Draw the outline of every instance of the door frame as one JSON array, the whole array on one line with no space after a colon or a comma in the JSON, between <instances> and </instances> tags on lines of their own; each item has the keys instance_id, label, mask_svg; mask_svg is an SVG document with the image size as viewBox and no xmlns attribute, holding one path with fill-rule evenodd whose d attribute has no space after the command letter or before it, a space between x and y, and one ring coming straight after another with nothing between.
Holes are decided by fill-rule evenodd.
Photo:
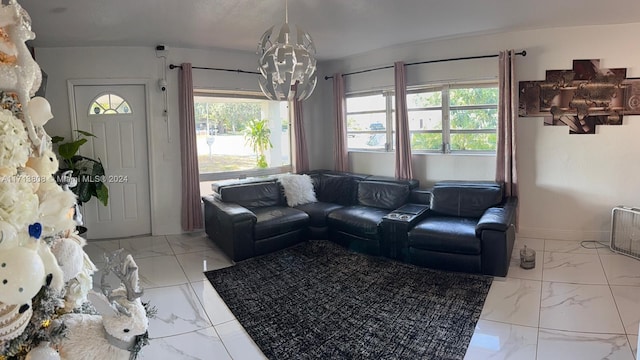
<instances>
[{"instance_id":1,"label":"door frame","mask_svg":"<svg viewBox=\"0 0 640 360\"><path fill-rule=\"evenodd\" d=\"M150 89L152 89L152 80L147 78L88 78L84 79L71 79L67 80L67 87L69 103L69 108L72 136L74 131L78 129L78 125L76 109L76 102L74 88L76 86L107 86L130 85L140 85L144 87L145 107L145 118L147 137L148 166L149 181L150 217L151 235L155 234L156 201L155 182L152 170L154 161L153 154L153 140L151 124L151 102Z\"/></svg>"}]
</instances>

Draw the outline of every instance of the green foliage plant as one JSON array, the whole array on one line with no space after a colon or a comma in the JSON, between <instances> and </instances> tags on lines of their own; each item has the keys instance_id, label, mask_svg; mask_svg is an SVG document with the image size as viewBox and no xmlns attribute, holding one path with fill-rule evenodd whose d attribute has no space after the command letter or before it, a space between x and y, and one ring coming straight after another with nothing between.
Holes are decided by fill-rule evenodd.
<instances>
[{"instance_id":1,"label":"green foliage plant","mask_svg":"<svg viewBox=\"0 0 640 360\"><path fill-rule=\"evenodd\" d=\"M89 132L79 130L75 130L78 135L73 141L64 142L64 137L56 136L52 138L52 143L57 144L58 154L62 160L60 164L61 172L67 170L72 170L72 176L77 179L77 185L70 189L76 195L78 200L81 205L89 201L92 196L97 198L100 203L107 207L109 196L108 188L104 182L106 180L104 167L101 161L87 157L78 154L80 147L86 143L89 137L97 137Z\"/></svg>"},{"instance_id":2,"label":"green foliage plant","mask_svg":"<svg viewBox=\"0 0 640 360\"><path fill-rule=\"evenodd\" d=\"M269 127L269 121L265 119L260 120L256 119L252 119L247 125L244 132L245 142L258 156L257 159L257 168L267 168L268 166L265 153L267 149L274 148L270 140L271 130Z\"/></svg>"}]
</instances>

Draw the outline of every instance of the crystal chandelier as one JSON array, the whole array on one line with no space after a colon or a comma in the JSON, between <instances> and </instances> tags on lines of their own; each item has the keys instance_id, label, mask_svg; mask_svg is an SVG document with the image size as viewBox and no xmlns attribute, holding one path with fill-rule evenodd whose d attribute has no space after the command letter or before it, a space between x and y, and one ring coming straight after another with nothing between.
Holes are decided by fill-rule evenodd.
<instances>
[{"instance_id":1,"label":"crystal chandelier","mask_svg":"<svg viewBox=\"0 0 640 360\"><path fill-rule=\"evenodd\" d=\"M288 4L285 0L285 23L278 26L274 25L262 35L258 47L260 77L259 84L263 93L271 100L303 100L308 98L315 88L317 81L317 72L315 54L316 50L311 36L295 24L295 32L293 32L288 22Z\"/></svg>"}]
</instances>

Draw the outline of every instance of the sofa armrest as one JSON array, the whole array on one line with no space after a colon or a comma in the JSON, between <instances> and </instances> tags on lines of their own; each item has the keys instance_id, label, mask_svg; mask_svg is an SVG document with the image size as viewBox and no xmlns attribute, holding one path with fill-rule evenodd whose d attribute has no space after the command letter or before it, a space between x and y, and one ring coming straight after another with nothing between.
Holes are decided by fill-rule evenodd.
<instances>
[{"instance_id":1,"label":"sofa armrest","mask_svg":"<svg viewBox=\"0 0 640 360\"><path fill-rule=\"evenodd\" d=\"M413 189L411 192L409 199L409 202L419 204L430 205L432 194L430 190L417 189Z\"/></svg>"},{"instance_id":2,"label":"sofa armrest","mask_svg":"<svg viewBox=\"0 0 640 360\"><path fill-rule=\"evenodd\" d=\"M216 243L232 260L237 261L252 257L254 253L254 236L253 231L257 218L255 214L248 209L234 203L226 203L213 196L206 196L202 198L205 206L205 229L208 237Z\"/></svg>"},{"instance_id":3,"label":"sofa armrest","mask_svg":"<svg viewBox=\"0 0 640 360\"><path fill-rule=\"evenodd\" d=\"M203 199L204 203L214 207L218 212L230 222L239 222L249 220L253 220L255 223L256 216L253 212L246 208L237 204L224 202L218 198L214 196L204 196Z\"/></svg>"},{"instance_id":4,"label":"sofa armrest","mask_svg":"<svg viewBox=\"0 0 640 360\"><path fill-rule=\"evenodd\" d=\"M513 224L518 201L516 197L508 197L503 205L489 208L484 213L476 226L475 232L477 237L480 237L483 230L505 231Z\"/></svg>"},{"instance_id":5,"label":"sofa armrest","mask_svg":"<svg viewBox=\"0 0 640 360\"><path fill-rule=\"evenodd\" d=\"M481 244L481 263L482 273L486 275L498 276L505 277L508 271L515 240L515 226L509 226L506 231L484 230L480 238Z\"/></svg>"},{"instance_id":6,"label":"sofa armrest","mask_svg":"<svg viewBox=\"0 0 640 360\"><path fill-rule=\"evenodd\" d=\"M506 276L508 271L515 240L515 228L514 223L517 204L517 197L510 197L500 206L491 208L487 210L476 227L476 235L480 238L482 255L481 265L483 274L495 276Z\"/></svg>"}]
</instances>

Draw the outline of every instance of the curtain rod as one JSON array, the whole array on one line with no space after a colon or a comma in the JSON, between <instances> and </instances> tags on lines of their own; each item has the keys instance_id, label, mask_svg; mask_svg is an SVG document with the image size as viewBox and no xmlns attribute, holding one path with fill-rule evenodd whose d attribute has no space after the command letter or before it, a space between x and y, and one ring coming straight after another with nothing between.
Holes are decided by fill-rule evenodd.
<instances>
[{"instance_id":1,"label":"curtain rod","mask_svg":"<svg viewBox=\"0 0 640 360\"><path fill-rule=\"evenodd\" d=\"M232 69L218 68L202 67L192 66L192 69L212 70L219 71L234 72L239 73L256 74L260 74L259 72L253 71L249 71L238 69ZM182 65L178 65L170 64L168 68L174 70L172 69L178 68L182 69Z\"/></svg>"},{"instance_id":2,"label":"curtain rod","mask_svg":"<svg viewBox=\"0 0 640 360\"><path fill-rule=\"evenodd\" d=\"M404 64L406 66L424 64L433 63L454 61L465 60L479 59L486 58L491 58L498 57L500 54L494 54L490 55L486 55L463 57L453 58L433 60L425 61ZM394 68L394 65L390 65L369 69L363 70L342 74L345 76L363 73L379 70L386 69ZM527 56L527 52L525 50L515 53L515 55ZM325 76L324 79L326 80L334 78L333 76Z\"/></svg>"}]
</instances>

